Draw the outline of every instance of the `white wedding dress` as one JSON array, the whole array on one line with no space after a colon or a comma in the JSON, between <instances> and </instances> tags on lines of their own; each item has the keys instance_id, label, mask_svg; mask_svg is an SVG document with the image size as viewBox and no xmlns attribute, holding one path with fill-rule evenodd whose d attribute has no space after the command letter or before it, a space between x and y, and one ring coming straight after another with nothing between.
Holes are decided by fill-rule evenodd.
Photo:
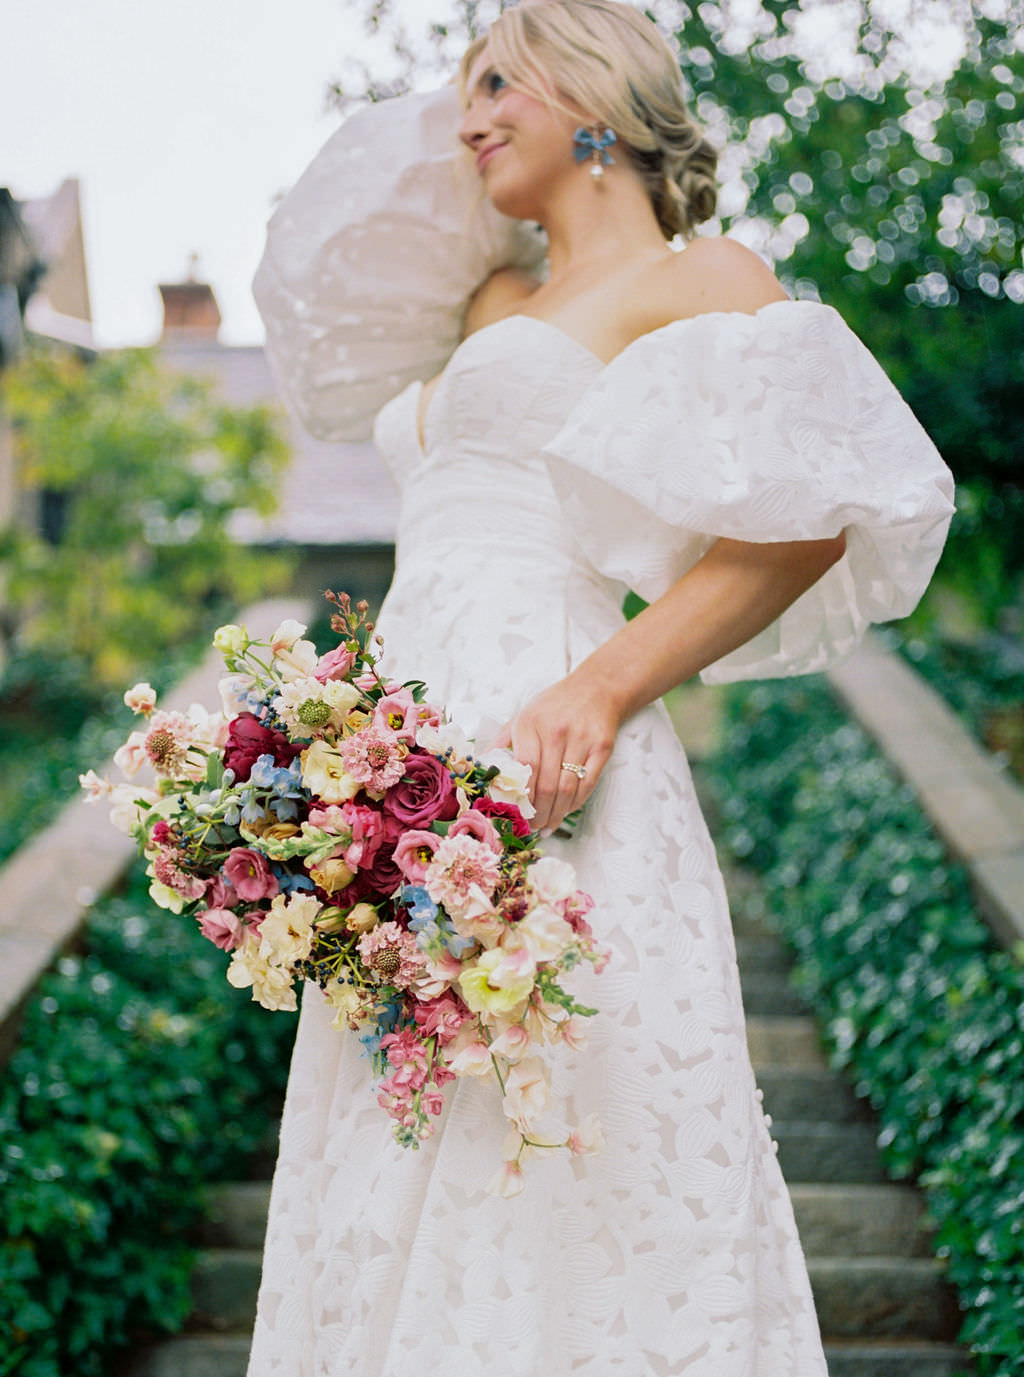
<instances>
[{"instance_id":1,"label":"white wedding dress","mask_svg":"<svg viewBox=\"0 0 1024 1377\"><path fill-rule=\"evenodd\" d=\"M627 722L573 839L547 844L571 861L596 902L592 925L614 955L605 973L578 972L576 990L599 1008L585 1050L554 1052L554 1089L571 1124L596 1111L608 1144L602 1156L573 1159L557 1151L529 1161L523 1194L506 1200L485 1193L507 1133L496 1086L460 1079L433 1136L416 1152L395 1145L357 1038L330 1029L332 1011L312 988L303 1002L275 1177L249 1377L408 1377L409 1372L474 1377L822 1377L826 1370L804 1260L749 1060L726 895L681 747L660 703ZM517 314L474 333L454 350L418 432L421 384L414 380L379 412L375 438L403 493L395 578L379 620L388 672L421 679L466 730L486 734L617 630L626 586L651 599L667 589L719 535L763 542L848 534L847 555L765 633L705 673L723 679L816 670L853 646L866 623L905 614L921 594L939 554L951 508L951 480L934 449L871 356L829 307L783 301L752 315L707 315L644 335L608 366L552 324Z\"/></svg>"}]
</instances>

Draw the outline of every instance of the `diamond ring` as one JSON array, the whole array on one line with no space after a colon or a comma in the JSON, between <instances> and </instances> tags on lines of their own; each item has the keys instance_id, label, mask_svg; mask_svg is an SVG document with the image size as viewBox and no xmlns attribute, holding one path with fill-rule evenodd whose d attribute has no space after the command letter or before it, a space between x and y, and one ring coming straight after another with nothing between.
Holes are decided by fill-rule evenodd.
<instances>
[{"instance_id":1,"label":"diamond ring","mask_svg":"<svg viewBox=\"0 0 1024 1377\"><path fill-rule=\"evenodd\" d=\"M569 771L576 775L580 780L584 779L586 772L586 768L581 765L565 761L561 762L561 769Z\"/></svg>"}]
</instances>

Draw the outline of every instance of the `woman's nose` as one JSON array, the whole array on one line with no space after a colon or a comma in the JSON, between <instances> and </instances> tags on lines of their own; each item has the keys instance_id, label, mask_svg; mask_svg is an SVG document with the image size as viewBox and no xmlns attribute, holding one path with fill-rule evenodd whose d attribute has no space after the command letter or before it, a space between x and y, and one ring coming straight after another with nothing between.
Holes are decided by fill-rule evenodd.
<instances>
[{"instance_id":1,"label":"woman's nose","mask_svg":"<svg viewBox=\"0 0 1024 1377\"><path fill-rule=\"evenodd\" d=\"M459 127L459 138L468 148L472 149L479 145L486 137L489 125L485 112L475 101L467 109Z\"/></svg>"}]
</instances>

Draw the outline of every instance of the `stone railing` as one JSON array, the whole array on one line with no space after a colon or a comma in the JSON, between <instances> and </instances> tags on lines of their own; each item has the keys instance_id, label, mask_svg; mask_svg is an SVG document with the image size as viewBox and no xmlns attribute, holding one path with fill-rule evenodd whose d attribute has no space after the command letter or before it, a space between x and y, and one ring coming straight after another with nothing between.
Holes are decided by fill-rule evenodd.
<instances>
[{"instance_id":1,"label":"stone railing","mask_svg":"<svg viewBox=\"0 0 1024 1377\"><path fill-rule=\"evenodd\" d=\"M135 856L135 843L110 825L107 807L88 803L83 796L66 804L55 820L14 853L0 871L0 1063L6 1061L16 1038L19 1012L37 981L60 953L74 943L90 904L118 881ZM185 711L193 701L212 709L218 704L217 682L224 672L222 657L211 648L200 665L160 701L162 707ZM311 606L305 600L271 599L247 607L236 617L255 635L269 635L284 618L309 619ZM114 779L123 778L110 761L102 770L98 761L96 769Z\"/></svg>"}]
</instances>

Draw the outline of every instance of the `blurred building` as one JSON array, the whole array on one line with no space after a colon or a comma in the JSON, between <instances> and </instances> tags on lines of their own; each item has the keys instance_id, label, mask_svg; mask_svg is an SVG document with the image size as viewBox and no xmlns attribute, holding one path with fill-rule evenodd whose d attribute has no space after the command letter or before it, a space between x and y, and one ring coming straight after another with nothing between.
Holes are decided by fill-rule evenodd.
<instances>
[{"instance_id":1,"label":"blurred building","mask_svg":"<svg viewBox=\"0 0 1024 1377\"><path fill-rule=\"evenodd\" d=\"M384 596L393 569L398 503L396 491L372 444L324 443L313 438L284 410L262 346L228 346L219 341L221 315L212 286L197 279L195 258L183 281L159 284L163 305L163 326L159 349L165 362L175 369L214 380L219 394L230 405L273 403L281 407L293 458L282 480L278 510L270 519L239 511L232 526L235 538L248 545L286 546L298 553L298 591L314 595L328 587L377 602Z\"/></svg>"}]
</instances>

